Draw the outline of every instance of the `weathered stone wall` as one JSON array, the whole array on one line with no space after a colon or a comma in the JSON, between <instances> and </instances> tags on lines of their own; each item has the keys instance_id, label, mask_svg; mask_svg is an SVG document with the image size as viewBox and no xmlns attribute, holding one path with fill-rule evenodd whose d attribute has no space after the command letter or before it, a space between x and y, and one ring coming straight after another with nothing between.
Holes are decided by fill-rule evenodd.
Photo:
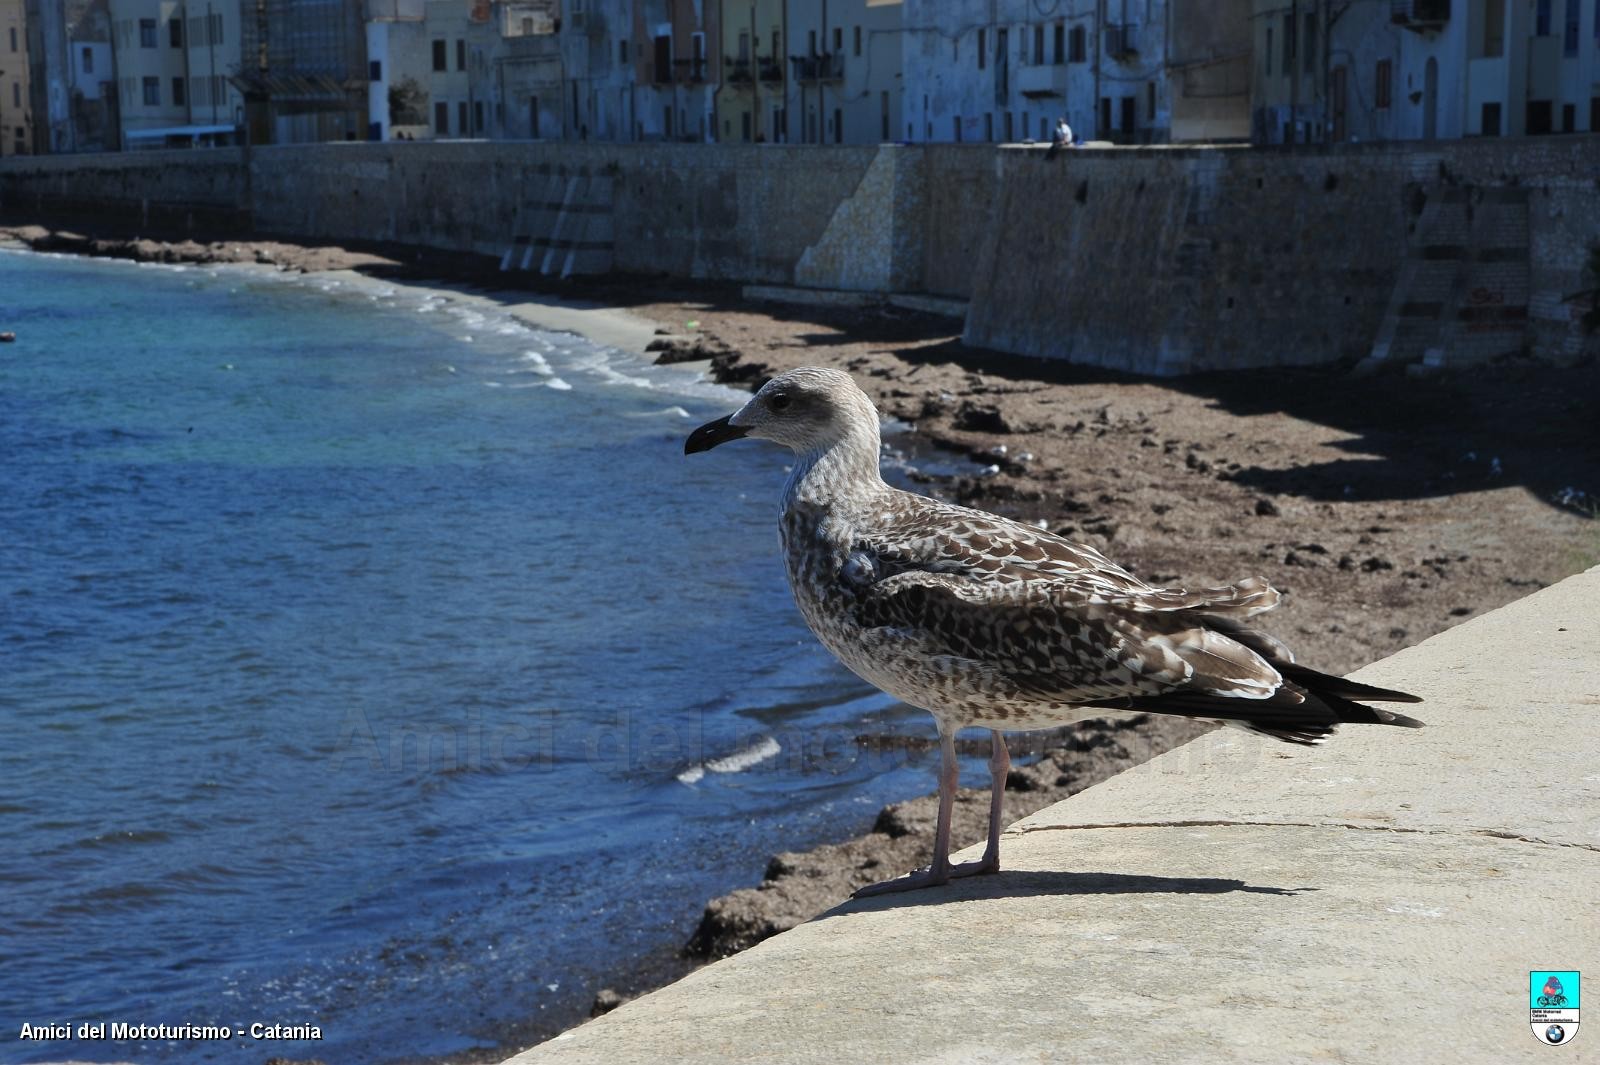
<instances>
[{"instance_id":1,"label":"weathered stone wall","mask_svg":"<svg viewBox=\"0 0 1600 1065\"><path fill-rule=\"evenodd\" d=\"M963 298L971 296L974 266L985 236L990 233L999 172L997 153L992 145L947 145L932 145L920 150L924 160L926 186L923 247L922 286L928 292Z\"/></svg>"},{"instance_id":2,"label":"weathered stone wall","mask_svg":"<svg viewBox=\"0 0 1600 1065\"><path fill-rule=\"evenodd\" d=\"M500 255L509 245L525 199L548 187L548 175L611 174L616 270L633 273L789 283L805 250L819 239L841 203L859 186L878 149L851 147L575 144L360 143L257 149L252 174L256 226L264 233L338 239L376 239Z\"/></svg>"},{"instance_id":3,"label":"weathered stone wall","mask_svg":"<svg viewBox=\"0 0 1600 1065\"><path fill-rule=\"evenodd\" d=\"M177 227L202 232L221 229L232 231L246 226L248 209L241 149L225 148L200 151L181 150L102 154L10 156L0 166L0 207L10 213L107 215L168 228Z\"/></svg>"},{"instance_id":4,"label":"weathered stone wall","mask_svg":"<svg viewBox=\"0 0 1600 1065\"><path fill-rule=\"evenodd\" d=\"M0 159L0 206L12 216L94 210L204 230L218 220L251 220L258 233L306 239L374 239L501 255L522 222L570 174L610 177L615 268L621 272L878 291L922 291L971 299L965 338L976 346L1158 374L1356 359L1368 354L1401 274L1424 203L1450 189L1518 188L1527 195L1526 330L1510 337L1540 355L1572 358L1588 344L1575 323L1582 309L1564 297L1588 286L1583 270L1589 246L1600 237L1600 137L1572 136L1270 150L1218 148L1073 149L1046 161L1044 148L975 145L848 147L753 145L454 143L325 144L253 149L247 172L239 150Z\"/></svg>"},{"instance_id":5,"label":"weathered stone wall","mask_svg":"<svg viewBox=\"0 0 1600 1065\"><path fill-rule=\"evenodd\" d=\"M977 346L1154 374L1328 362L1365 356L1385 311L1422 204L1446 187L1492 188L1515 185L1529 191L1530 348L1540 355L1573 355L1584 343L1565 295L1583 287L1585 249L1600 236L1600 137L1548 138L1351 146L1328 150L1193 149L1073 150L1046 164L1042 149L1002 148L991 232L975 265L966 341Z\"/></svg>"}]
</instances>

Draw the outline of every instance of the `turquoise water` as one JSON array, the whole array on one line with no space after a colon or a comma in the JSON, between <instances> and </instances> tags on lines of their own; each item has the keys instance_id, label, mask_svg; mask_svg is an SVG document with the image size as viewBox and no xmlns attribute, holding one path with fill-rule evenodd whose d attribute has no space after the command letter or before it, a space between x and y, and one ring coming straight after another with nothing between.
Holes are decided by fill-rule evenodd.
<instances>
[{"instance_id":1,"label":"turquoise water","mask_svg":"<svg viewBox=\"0 0 1600 1065\"><path fill-rule=\"evenodd\" d=\"M864 829L879 804L930 789L928 768L850 742L862 730L928 727L868 690L815 646L789 600L777 556L775 510L786 456L757 444L684 459L687 429L736 405L738 395L566 336L530 331L489 305L365 281L302 279L238 268L168 268L0 252L0 325L20 338L0 351L0 835L0 1055L9 1060L257 1061L276 1055L368 1063L492 1044L508 1024L580 1019L596 989L639 957L686 940L707 897L756 880L768 853ZM320 1026L320 1043L176 1040L17 1042L21 1022Z\"/></svg>"}]
</instances>

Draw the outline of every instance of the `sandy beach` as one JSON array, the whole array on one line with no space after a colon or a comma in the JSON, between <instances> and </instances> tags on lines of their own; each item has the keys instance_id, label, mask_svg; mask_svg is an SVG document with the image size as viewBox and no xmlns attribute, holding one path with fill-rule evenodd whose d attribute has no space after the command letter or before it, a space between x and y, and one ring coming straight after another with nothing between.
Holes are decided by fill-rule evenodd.
<instances>
[{"instance_id":1,"label":"sandy beach","mask_svg":"<svg viewBox=\"0 0 1600 1065\"><path fill-rule=\"evenodd\" d=\"M920 440L974 460L966 473L919 477L928 493L1026 520L1091 544L1154 584L1218 583L1260 573L1286 594L1283 607L1262 620L1310 665L1337 673L1351 670L1599 562L1600 366L1561 369L1519 359L1420 382L1393 375L1356 379L1343 366L1147 380L966 348L958 320L887 307L822 308L751 302L735 287L631 278L562 285L501 273L489 259L410 249L305 247L285 242L163 242L110 233L89 238L29 225L0 231L0 239L42 250L174 262L250 263L302 271L345 271L493 302L539 328L573 333L745 388L793 365L828 364L851 372L887 415L911 426ZM840 902L855 888L911 869L932 850L932 795L883 809L868 832L803 854L750 855L750 887L709 902L697 934L614 979L596 1010L647 990L701 962L744 948ZM1014 738L1018 763L1008 782L1008 817L1021 817L1206 731L1188 720L1147 718ZM956 844L981 838L987 792L971 788L957 802ZM505 1033L495 1060L582 1018L542 1018ZM905 741L863 734L862 745Z\"/></svg>"}]
</instances>

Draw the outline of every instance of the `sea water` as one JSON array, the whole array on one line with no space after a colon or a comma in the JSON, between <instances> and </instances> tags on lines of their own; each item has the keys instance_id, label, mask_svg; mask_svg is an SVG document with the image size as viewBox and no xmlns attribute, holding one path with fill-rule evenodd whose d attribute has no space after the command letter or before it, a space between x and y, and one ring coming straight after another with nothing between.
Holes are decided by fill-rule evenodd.
<instances>
[{"instance_id":1,"label":"sea water","mask_svg":"<svg viewBox=\"0 0 1600 1065\"><path fill-rule=\"evenodd\" d=\"M757 880L768 853L865 830L878 804L930 790L929 765L856 746L859 731L930 728L837 667L806 632L784 585L774 520L787 454L756 443L685 459L685 433L742 402L739 393L513 319L494 303L353 278L284 275L251 268L160 267L0 252L0 327L19 339L0 348L0 1017L0 1055L9 1060L257 1061L276 1056L355 1063L458 1052L545 1017L574 1022L604 981L687 939L707 898ZM231 1039L18 1041L22 1023L228 1026ZM254 1025L317 1026L321 1040L251 1041Z\"/></svg>"}]
</instances>

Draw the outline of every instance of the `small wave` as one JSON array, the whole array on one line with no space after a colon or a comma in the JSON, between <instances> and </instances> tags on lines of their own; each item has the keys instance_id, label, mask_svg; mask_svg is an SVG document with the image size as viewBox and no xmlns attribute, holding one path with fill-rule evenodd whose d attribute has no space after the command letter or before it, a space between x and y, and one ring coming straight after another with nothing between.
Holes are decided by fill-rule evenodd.
<instances>
[{"instance_id":1,"label":"small wave","mask_svg":"<svg viewBox=\"0 0 1600 1065\"><path fill-rule=\"evenodd\" d=\"M548 375L553 372L549 363L542 354L531 350L523 352L521 359L531 364L529 368L531 372Z\"/></svg>"},{"instance_id":2,"label":"small wave","mask_svg":"<svg viewBox=\"0 0 1600 1065\"><path fill-rule=\"evenodd\" d=\"M573 387L562 378L553 376L545 383L548 388L559 391L570 391Z\"/></svg>"},{"instance_id":3,"label":"small wave","mask_svg":"<svg viewBox=\"0 0 1600 1065\"><path fill-rule=\"evenodd\" d=\"M753 744L735 753L690 767L677 774L677 779L688 786L703 780L706 773L739 773L781 753L783 747L771 736L763 736Z\"/></svg>"}]
</instances>

